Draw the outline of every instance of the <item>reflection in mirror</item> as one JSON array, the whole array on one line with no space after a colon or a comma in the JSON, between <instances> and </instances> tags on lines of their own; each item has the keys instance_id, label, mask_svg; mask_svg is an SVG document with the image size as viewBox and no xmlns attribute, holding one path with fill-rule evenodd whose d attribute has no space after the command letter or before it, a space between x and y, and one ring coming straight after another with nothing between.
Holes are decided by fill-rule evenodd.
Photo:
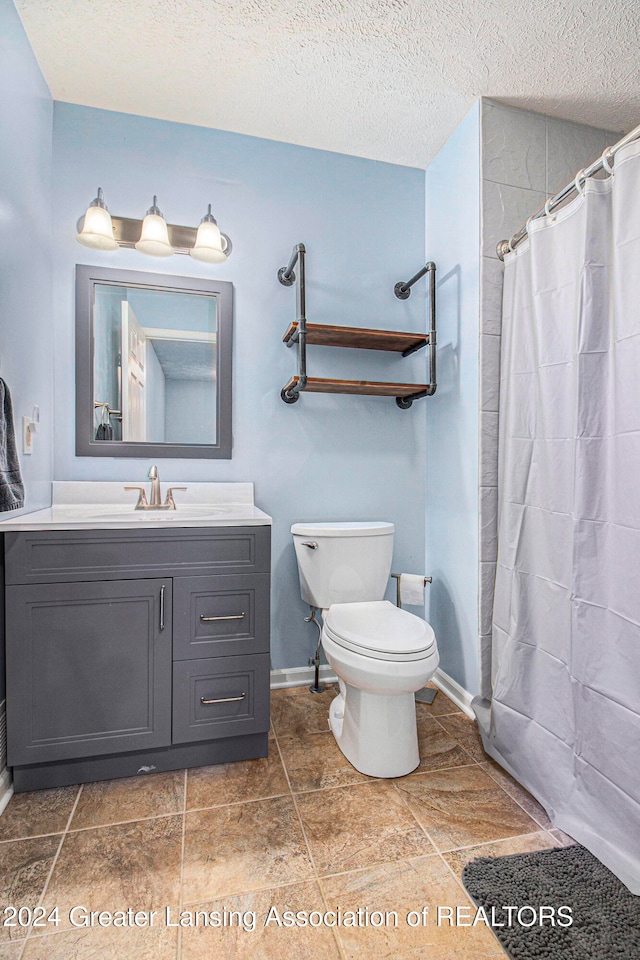
<instances>
[{"instance_id":1,"label":"reflection in mirror","mask_svg":"<svg viewBox=\"0 0 640 960\"><path fill-rule=\"evenodd\" d=\"M96 440L215 444L216 440L216 298L109 284L96 284L94 311L94 395Z\"/></svg>"},{"instance_id":2,"label":"reflection in mirror","mask_svg":"<svg viewBox=\"0 0 640 960\"><path fill-rule=\"evenodd\" d=\"M126 456L230 456L230 408L230 284L77 266L78 452L91 455ZM82 365L90 359L89 396L90 425L81 428L81 421L87 422L87 410L81 395L86 393ZM90 436L79 436L84 428ZM195 446L200 452L189 452Z\"/></svg>"}]
</instances>

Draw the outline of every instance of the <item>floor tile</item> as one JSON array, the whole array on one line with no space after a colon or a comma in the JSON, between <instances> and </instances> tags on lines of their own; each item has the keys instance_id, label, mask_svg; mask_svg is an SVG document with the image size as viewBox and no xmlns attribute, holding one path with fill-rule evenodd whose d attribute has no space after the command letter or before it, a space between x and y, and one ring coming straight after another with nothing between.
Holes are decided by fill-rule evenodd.
<instances>
[{"instance_id":1,"label":"floor tile","mask_svg":"<svg viewBox=\"0 0 640 960\"><path fill-rule=\"evenodd\" d=\"M545 830L523 836L519 836L486 844L448 852L442 855L456 875L460 877L464 866L469 862L480 857L501 857L516 854L534 852L540 850L549 849L554 846L554 839Z\"/></svg>"},{"instance_id":2,"label":"floor tile","mask_svg":"<svg viewBox=\"0 0 640 960\"><path fill-rule=\"evenodd\" d=\"M83 786L70 828L70 830L137 820L172 813L182 813L184 802L184 770L90 783Z\"/></svg>"},{"instance_id":3,"label":"floor tile","mask_svg":"<svg viewBox=\"0 0 640 960\"><path fill-rule=\"evenodd\" d=\"M416 706L417 716L434 716L455 714L461 711L442 691L438 690L432 704L426 704L416 700ZM437 689L430 683L426 686L432 689Z\"/></svg>"},{"instance_id":4,"label":"floor tile","mask_svg":"<svg viewBox=\"0 0 640 960\"><path fill-rule=\"evenodd\" d=\"M379 926L360 924L353 927L342 925L336 928L339 941L348 960L405 960L423 958L430 960L492 960L504 956L491 933L484 926L469 927L437 926L437 908L447 906L468 908L473 916L474 907L438 855L389 863L364 870L321 879L320 883L328 904L346 911L368 910L370 919L378 921ZM379 910L380 916L376 918L374 912Z\"/></svg>"},{"instance_id":5,"label":"floor tile","mask_svg":"<svg viewBox=\"0 0 640 960\"><path fill-rule=\"evenodd\" d=\"M188 904L284 883L307 879L313 876L312 865L293 801L289 796L186 813L186 824L182 901Z\"/></svg>"},{"instance_id":6,"label":"floor tile","mask_svg":"<svg viewBox=\"0 0 640 960\"><path fill-rule=\"evenodd\" d=\"M452 736L450 736L434 718L427 716L417 718L417 728L420 763L415 772L466 765L473 762L469 755Z\"/></svg>"},{"instance_id":7,"label":"floor tile","mask_svg":"<svg viewBox=\"0 0 640 960\"><path fill-rule=\"evenodd\" d=\"M79 790L78 785L54 789L14 794L0 817L0 841L64 832Z\"/></svg>"},{"instance_id":8,"label":"floor tile","mask_svg":"<svg viewBox=\"0 0 640 960\"><path fill-rule=\"evenodd\" d=\"M275 740L269 743L269 756L265 758L189 769L188 773L187 786L187 809L204 808L239 802L268 798L289 793L289 788Z\"/></svg>"},{"instance_id":9,"label":"floor tile","mask_svg":"<svg viewBox=\"0 0 640 960\"><path fill-rule=\"evenodd\" d=\"M447 733L468 752L472 759L478 762L486 761L487 757L483 747L481 738L476 721L472 720L465 715L461 713L450 716L438 717L437 722L441 724Z\"/></svg>"},{"instance_id":10,"label":"floor tile","mask_svg":"<svg viewBox=\"0 0 640 960\"><path fill-rule=\"evenodd\" d=\"M47 936L30 938L26 945L22 960L175 960L178 940L177 930L158 925L152 928L105 928L95 927L88 929L81 928Z\"/></svg>"},{"instance_id":11,"label":"floor tile","mask_svg":"<svg viewBox=\"0 0 640 960\"><path fill-rule=\"evenodd\" d=\"M365 784L302 794L296 798L300 814L317 871L321 874L335 873L403 857L433 853L433 847L392 785L383 781L374 781Z\"/></svg>"},{"instance_id":12,"label":"floor tile","mask_svg":"<svg viewBox=\"0 0 640 960\"><path fill-rule=\"evenodd\" d=\"M74 832L66 836L45 897L46 905L59 907L62 922L59 929L69 926L68 913L73 906L81 905L91 910L122 910L130 907L136 910L162 909L166 905L176 904L179 900L180 866L182 843L182 816L173 816Z\"/></svg>"},{"instance_id":13,"label":"floor tile","mask_svg":"<svg viewBox=\"0 0 640 960\"><path fill-rule=\"evenodd\" d=\"M271 719L277 737L284 736L305 736L315 733L328 731L328 716L330 704L338 692L338 686L334 684L326 687L322 693L312 694L307 686L289 688L273 691L271 698Z\"/></svg>"},{"instance_id":14,"label":"floor tile","mask_svg":"<svg viewBox=\"0 0 640 960\"><path fill-rule=\"evenodd\" d=\"M543 829L550 829L552 824L544 809L533 796L492 759L485 757L485 762L481 764L482 769L498 783Z\"/></svg>"},{"instance_id":15,"label":"floor tile","mask_svg":"<svg viewBox=\"0 0 640 960\"><path fill-rule=\"evenodd\" d=\"M61 840L61 836L49 836L35 839L11 841L0 843L0 909L10 906L32 908L37 905L48 876ZM27 936L28 929L18 926L1 926L0 931L0 941L23 939ZM1 915L4 920L6 915Z\"/></svg>"},{"instance_id":16,"label":"floor tile","mask_svg":"<svg viewBox=\"0 0 640 960\"><path fill-rule=\"evenodd\" d=\"M0 944L0 960L19 960L21 952L23 948L23 942L11 944Z\"/></svg>"},{"instance_id":17,"label":"floor tile","mask_svg":"<svg viewBox=\"0 0 640 960\"><path fill-rule=\"evenodd\" d=\"M370 781L368 777L358 772L342 754L331 731L303 737L281 736L278 741L293 792L307 791Z\"/></svg>"},{"instance_id":18,"label":"floor tile","mask_svg":"<svg viewBox=\"0 0 640 960\"><path fill-rule=\"evenodd\" d=\"M215 955L216 960L307 960L339 960L340 956L335 937L329 927L278 926L277 918L282 918L285 911L298 912L325 911L320 890L316 880L277 888L269 889L199 905L197 909L209 911L238 911L246 921L246 929L238 922L220 929L204 928L188 928L183 930L181 960L210 960ZM252 912L255 916L255 929L252 930Z\"/></svg>"},{"instance_id":19,"label":"floor tile","mask_svg":"<svg viewBox=\"0 0 640 960\"><path fill-rule=\"evenodd\" d=\"M395 782L395 787L406 800L418 820L441 851L534 832L539 826L477 765L413 775Z\"/></svg>"},{"instance_id":20,"label":"floor tile","mask_svg":"<svg viewBox=\"0 0 640 960\"><path fill-rule=\"evenodd\" d=\"M548 831L550 834L557 842L560 846L569 846L574 845L578 842L567 834L560 830L555 828Z\"/></svg>"}]
</instances>

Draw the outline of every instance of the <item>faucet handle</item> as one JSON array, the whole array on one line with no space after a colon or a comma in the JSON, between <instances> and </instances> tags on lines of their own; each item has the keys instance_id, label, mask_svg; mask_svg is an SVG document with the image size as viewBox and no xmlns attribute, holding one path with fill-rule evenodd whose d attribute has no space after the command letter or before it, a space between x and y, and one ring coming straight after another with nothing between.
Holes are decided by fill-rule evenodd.
<instances>
[{"instance_id":1,"label":"faucet handle","mask_svg":"<svg viewBox=\"0 0 640 960\"><path fill-rule=\"evenodd\" d=\"M176 505L173 496L173 491L185 491L189 488L185 487L171 487L167 490L165 502L165 506L168 506L172 509L176 510Z\"/></svg>"},{"instance_id":2,"label":"faucet handle","mask_svg":"<svg viewBox=\"0 0 640 960\"><path fill-rule=\"evenodd\" d=\"M137 501L135 509L141 509L148 505L145 488L139 486L125 486L124 489L126 491L133 491L135 490L139 491L138 501Z\"/></svg>"}]
</instances>

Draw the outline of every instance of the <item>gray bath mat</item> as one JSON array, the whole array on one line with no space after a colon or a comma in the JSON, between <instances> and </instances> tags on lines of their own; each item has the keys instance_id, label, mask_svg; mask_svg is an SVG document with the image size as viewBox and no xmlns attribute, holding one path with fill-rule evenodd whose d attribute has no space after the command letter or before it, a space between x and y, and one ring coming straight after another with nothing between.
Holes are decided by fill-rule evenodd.
<instances>
[{"instance_id":1,"label":"gray bath mat","mask_svg":"<svg viewBox=\"0 0 640 960\"><path fill-rule=\"evenodd\" d=\"M576 846L497 858L479 858L467 864L462 873L463 883L477 906L485 909L493 932L512 960L640 960L640 897L633 896L616 877L582 846ZM558 907L570 906L573 922L571 926L559 926ZM547 919L540 925L540 906L546 906L546 917L553 908L556 926ZM513 909L511 926L506 906L525 908L519 915ZM492 923L492 907L495 919L502 926ZM536 922L529 926L536 911Z\"/></svg>"}]
</instances>

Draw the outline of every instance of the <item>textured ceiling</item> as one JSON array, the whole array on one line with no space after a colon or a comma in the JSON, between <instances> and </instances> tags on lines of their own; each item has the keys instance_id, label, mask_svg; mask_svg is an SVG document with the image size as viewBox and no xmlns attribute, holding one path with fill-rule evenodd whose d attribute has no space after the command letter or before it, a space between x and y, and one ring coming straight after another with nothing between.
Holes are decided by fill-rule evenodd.
<instances>
[{"instance_id":1,"label":"textured ceiling","mask_svg":"<svg viewBox=\"0 0 640 960\"><path fill-rule=\"evenodd\" d=\"M521 107L609 129L626 130L640 121L640 0L278 0L14 0L54 99L227 130L411 166L425 167L477 98L485 95Z\"/></svg>"}]
</instances>

